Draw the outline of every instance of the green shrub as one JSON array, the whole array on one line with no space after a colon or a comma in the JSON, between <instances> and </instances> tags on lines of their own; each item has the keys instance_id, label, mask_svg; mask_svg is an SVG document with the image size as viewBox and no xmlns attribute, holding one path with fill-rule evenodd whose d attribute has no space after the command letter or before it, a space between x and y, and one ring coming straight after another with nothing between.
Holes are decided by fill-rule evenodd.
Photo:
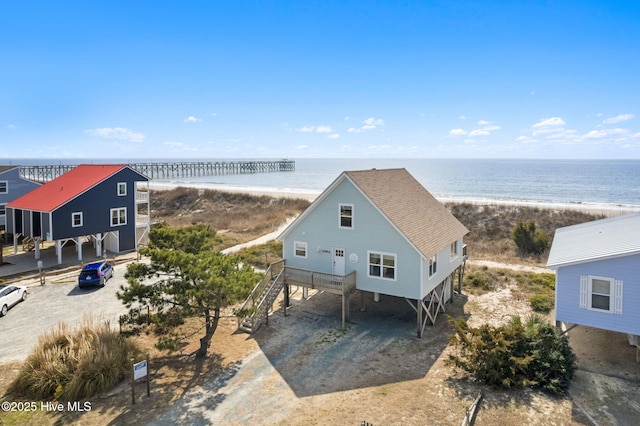
<instances>
[{"instance_id":1,"label":"green shrub","mask_svg":"<svg viewBox=\"0 0 640 426\"><path fill-rule=\"evenodd\" d=\"M537 293L530 297L530 305L534 312L545 313L550 312L554 305L554 294L547 292L541 292Z\"/></svg>"},{"instance_id":2,"label":"green shrub","mask_svg":"<svg viewBox=\"0 0 640 426\"><path fill-rule=\"evenodd\" d=\"M141 352L131 341L112 328L108 322L96 324L90 318L86 318L78 329L71 329L64 323L60 323L58 327L40 336L37 344L23 364L17 377L9 386L9 392L25 398L47 400L56 398L66 401L78 401L111 389L130 374L130 358L139 356Z\"/></svg>"},{"instance_id":3,"label":"green shrub","mask_svg":"<svg viewBox=\"0 0 640 426\"><path fill-rule=\"evenodd\" d=\"M576 358L569 345L566 337L559 334L555 327L545 323L541 318L533 316L523 324L519 317L514 317L507 325L496 327L485 324L477 328L470 327L464 318L450 320L456 334L451 337L451 343L457 348L457 354L450 354L446 363L462 370L491 386L504 389L529 387L538 388L552 394L560 394L568 388L576 368Z\"/></svg>"},{"instance_id":4,"label":"green shrub","mask_svg":"<svg viewBox=\"0 0 640 426\"><path fill-rule=\"evenodd\" d=\"M469 272L464 278L465 286L469 286L480 289L485 290L491 290L492 287L490 277L483 271L476 271L474 272Z\"/></svg>"},{"instance_id":5,"label":"green shrub","mask_svg":"<svg viewBox=\"0 0 640 426\"><path fill-rule=\"evenodd\" d=\"M550 241L549 237L545 232L536 230L535 224L532 220L528 222L518 222L514 228L512 234L512 238L516 245L520 254L525 255L531 255L529 254L540 255L548 248Z\"/></svg>"}]
</instances>

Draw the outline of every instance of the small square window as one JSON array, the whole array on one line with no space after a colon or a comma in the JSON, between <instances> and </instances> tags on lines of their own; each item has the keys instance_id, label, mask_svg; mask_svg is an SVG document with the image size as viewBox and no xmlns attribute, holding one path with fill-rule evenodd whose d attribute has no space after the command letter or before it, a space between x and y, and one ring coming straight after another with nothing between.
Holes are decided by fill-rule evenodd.
<instances>
[{"instance_id":1,"label":"small square window","mask_svg":"<svg viewBox=\"0 0 640 426\"><path fill-rule=\"evenodd\" d=\"M299 257L306 258L307 256L307 243L305 242L301 242L295 241L294 244L294 253L295 257Z\"/></svg>"},{"instance_id":2,"label":"small square window","mask_svg":"<svg viewBox=\"0 0 640 426\"><path fill-rule=\"evenodd\" d=\"M458 246L457 241L450 244L450 256L452 259L458 256Z\"/></svg>"},{"instance_id":3,"label":"small square window","mask_svg":"<svg viewBox=\"0 0 640 426\"><path fill-rule=\"evenodd\" d=\"M83 226L83 213L81 212L75 212L73 213L72 214L72 227L79 227Z\"/></svg>"}]
</instances>

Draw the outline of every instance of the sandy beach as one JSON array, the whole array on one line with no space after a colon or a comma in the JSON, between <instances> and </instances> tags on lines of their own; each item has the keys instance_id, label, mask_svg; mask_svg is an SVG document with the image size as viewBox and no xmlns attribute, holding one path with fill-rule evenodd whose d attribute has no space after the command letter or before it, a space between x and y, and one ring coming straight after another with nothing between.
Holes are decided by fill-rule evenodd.
<instances>
[{"instance_id":1,"label":"sandy beach","mask_svg":"<svg viewBox=\"0 0 640 426\"><path fill-rule=\"evenodd\" d=\"M614 216L636 212L640 212L640 205L613 204L599 203L558 203L528 200L516 200L479 198L435 196L440 202L489 206L505 206L535 208L560 211L569 210L605 216ZM184 187L215 190L233 193L246 193L258 196L268 196L278 198L300 198L312 202L320 195L322 191L307 191L290 188L276 188L252 186L237 186L221 184L199 183L183 183L155 182L151 181L149 185L152 190L169 190L179 187Z\"/></svg>"}]
</instances>

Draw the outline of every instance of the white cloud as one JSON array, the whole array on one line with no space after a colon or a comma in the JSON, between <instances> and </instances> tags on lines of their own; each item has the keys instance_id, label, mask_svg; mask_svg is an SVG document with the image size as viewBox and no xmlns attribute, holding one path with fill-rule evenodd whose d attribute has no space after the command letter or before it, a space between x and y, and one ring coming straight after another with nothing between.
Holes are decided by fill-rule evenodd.
<instances>
[{"instance_id":1,"label":"white cloud","mask_svg":"<svg viewBox=\"0 0 640 426\"><path fill-rule=\"evenodd\" d=\"M298 145L294 147L296 150L305 150L309 149L309 145Z\"/></svg>"},{"instance_id":2,"label":"white cloud","mask_svg":"<svg viewBox=\"0 0 640 426\"><path fill-rule=\"evenodd\" d=\"M210 114L212 117L216 117L218 114L215 112L214 112Z\"/></svg>"},{"instance_id":3,"label":"white cloud","mask_svg":"<svg viewBox=\"0 0 640 426\"><path fill-rule=\"evenodd\" d=\"M185 144L181 142L167 141L166 142L165 140L164 145L175 147L181 147L185 146Z\"/></svg>"},{"instance_id":4,"label":"white cloud","mask_svg":"<svg viewBox=\"0 0 640 426\"><path fill-rule=\"evenodd\" d=\"M604 120L603 119L603 124L614 124L626 121L631 120L634 118L634 114L620 114L616 116L608 118Z\"/></svg>"},{"instance_id":5,"label":"white cloud","mask_svg":"<svg viewBox=\"0 0 640 426\"><path fill-rule=\"evenodd\" d=\"M8 124L6 127L7 129L12 130L16 130L20 128L19 126L12 124Z\"/></svg>"},{"instance_id":6,"label":"white cloud","mask_svg":"<svg viewBox=\"0 0 640 426\"><path fill-rule=\"evenodd\" d=\"M383 119L371 117L362 121L363 125L359 128L355 128L353 127L348 129L348 132L353 133L359 133L366 130L372 130L376 128L385 124Z\"/></svg>"},{"instance_id":7,"label":"white cloud","mask_svg":"<svg viewBox=\"0 0 640 426\"><path fill-rule=\"evenodd\" d=\"M556 127L563 126L566 124L564 120L562 118L558 117L550 117L552 118L543 119L540 121L532 125L532 128L536 129L543 128Z\"/></svg>"},{"instance_id":8,"label":"white cloud","mask_svg":"<svg viewBox=\"0 0 640 426\"><path fill-rule=\"evenodd\" d=\"M600 139L607 138L613 136L617 136L626 135L630 132L626 129L618 128L613 129L593 130L589 132L582 137L585 139Z\"/></svg>"},{"instance_id":9,"label":"white cloud","mask_svg":"<svg viewBox=\"0 0 640 426\"><path fill-rule=\"evenodd\" d=\"M465 120L468 118L464 115L461 115L457 118L461 120Z\"/></svg>"},{"instance_id":10,"label":"white cloud","mask_svg":"<svg viewBox=\"0 0 640 426\"><path fill-rule=\"evenodd\" d=\"M116 128L99 128L86 130L85 133L95 136L101 137L106 139L110 139L125 140L133 142L140 142L147 138L145 135L141 133L135 132L130 129L118 127Z\"/></svg>"},{"instance_id":11,"label":"white cloud","mask_svg":"<svg viewBox=\"0 0 640 426\"><path fill-rule=\"evenodd\" d=\"M186 118L185 117L184 122L194 123L197 122L201 122L202 120L202 119L194 117L195 116L190 116Z\"/></svg>"},{"instance_id":12,"label":"white cloud","mask_svg":"<svg viewBox=\"0 0 640 426\"><path fill-rule=\"evenodd\" d=\"M490 121L484 120L479 120L477 124L481 126L485 126L491 123Z\"/></svg>"},{"instance_id":13,"label":"white cloud","mask_svg":"<svg viewBox=\"0 0 640 426\"><path fill-rule=\"evenodd\" d=\"M333 133L328 136L328 139L338 139L340 136L341 135L337 133Z\"/></svg>"},{"instance_id":14,"label":"white cloud","mask_svg":"<svg viewBox=\"0 0 640 426\"><path fill-rule=\"evenodd\" d=\"M451 129L449 132L449 136L466 136L468 132L463 129L457 128L459 129Z\"/></svg>"},{"instance_id":15,"label":"white cloud","mask_svg":"<svg viewBox=\"0 0 640 426\"><path fill-rule=\"evenodd\" d=\"M489 136L490 134L490 132L484 129L475 129L470 132L469 132L468 136L471 138L479 136Z\"/></svg>"},{"instance_id":16,"label":"white cloud","mask_svg":"<svg viewBox=\"0 0 640 426\"><path fill-rule=\"evenodd\" d=\"M301 128L297 129L299 132L306 133L331 133L333 129L329 126L306 126Z\"/></svg>"}]
</instances>

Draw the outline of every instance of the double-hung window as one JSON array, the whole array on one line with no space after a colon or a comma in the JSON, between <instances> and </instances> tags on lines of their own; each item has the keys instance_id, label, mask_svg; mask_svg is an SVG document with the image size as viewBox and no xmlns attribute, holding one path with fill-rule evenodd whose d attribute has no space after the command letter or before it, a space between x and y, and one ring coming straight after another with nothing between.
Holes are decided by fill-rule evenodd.
<instances>
[{"instance_id":1,"label":"double-hung window","mask_svg":"<svg viewBox=\"0 0 640 426\"><path fill-rule=\"evenodd\" d=\"M127 223L127 211L126 207L121 207L123 208L115 208L110 210L111 220L111 226L117 226L126 225Z\"/></svg>"},{"instance_id":2,"label":"double-hung window","mask_svg":"<svg viewBox=\"0 0 640 426\"><path fill-rule=\"evenodd\" d=\"M4 180L6 181L0 181L0 194L7 194L8 192L8 181Z\"/></svg>"},{"instance_id":3,"label":"double-hung window","mask_svg":"<svg viewBox=\"0 0 640 426\"><path fill-rule=\"evenodd\" d=\"M354 210L354 206L351 204L339 204L339 227L349 229L353 228L354 223L353 222L354 217L353 216Z\"/></svg>"},{"instance_id":4,"label":"double-hung window","mask_svg":"<svg viewBox=\"0 0 640 426\"><path fill-rule=\"evenodd\" d=\"M304 242L295 241L294 244L294 256L297 257L307 258L307 244L308 243Z\"/></svg>"},{"instance_id":5,"label":"double-hung window","mask_svg":"<svg viewBox=\"0 0 640 426\"><path fill-rule=\"evenodd\" d=\"M394 280L396 279L396 270L397 264L396 259L396 255L394 254L375 252L368 252L368 266L369 276L372 277Z\"/></svg>"},{"instance_id":6,"label":"double-hung window","mask_svg":"<svg viewBox=\"0 0 640 426\"><path fill-rule=\"evenodd\" d=\"M126 182L118 182L117 187L117 195L120 196L126 196L127 190L127 186Z\"/></svg>"},{"instance_id":7,"label":"double-hung window","mask_svg":"<svg viewBox=\"0 0 640 426\"><path fill-rule=\"evenodd\" d=\"M437 270L437 255L435 255L430 258L429 259L429 277L430 277L436 274Z\"/></svg>"},{"instance_id":8,"label":"double-hung window","mask_svg":"<svg viewBox=\"0 0 640 426\"><path fill-rule=\"evenodd\" d=\"M612 278L588 275L590 276L581 276L580 297L580 307L597 311L601 311L618 314L622 314L622 299L623 281Z\"/></svg>"},{"instance_id":9,"label":"double-hung window","mask_svg":"<svg viewBox=\"0 0 640 426\"><path fill-rule=\"evenodd\" d=\"M456 240L455 242L451 243L450 248L450 258L453 259L457 257L458 255L458 245Z\"/></svg>"}]
</instances>

